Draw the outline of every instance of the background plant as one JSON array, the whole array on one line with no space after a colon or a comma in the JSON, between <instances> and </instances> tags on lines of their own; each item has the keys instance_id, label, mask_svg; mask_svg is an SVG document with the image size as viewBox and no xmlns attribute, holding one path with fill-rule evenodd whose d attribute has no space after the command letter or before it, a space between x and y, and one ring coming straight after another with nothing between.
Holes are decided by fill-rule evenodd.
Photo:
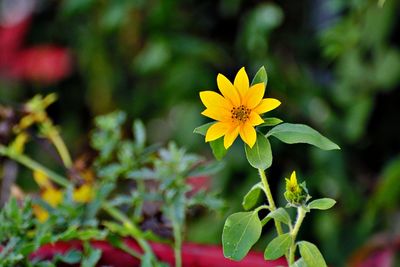
<instances>
[{"instance_id":1,"label":"background plant","mask_svg":"<svg viewBox=\"0 0 400 267\"><path fill-rule=\"evenodd\" d=\"M27 112L22 116L13 129L16 137L8 146L0 144L0 154L32 170L35 181L41 189L40 197L24 201L23 211L19 209L16 200L9 201L1 212L3 227L0 232L0 241L2 245L2 264L52 266L59 261L70 263L82 262L83 266L95 266L101 256L101 251L91 248L90 243L85 243L83 253L72 251L64 255L57 255L52 262L34 258L32 263L28 259L30 254L35 251L43 244L76 239L86 241L104 239L141 260L141 266L164 266L155 257L148 240L171 243L175 249L176 265L181 267L181 246L184 238L186 215L190 207L200 205L217 209L222 208L222 202L207 192L207 188L193 188L187 179L215 173L219 168L219 164L205 162L201 157L186 152L171 142L166 150L159 145L146 146L146 133L141 121L135 121L132 126L134 138L123 138L126 114L120 111L97 117L96 126L92 134L91 143L98 153L92 160L86 160L84 166L78 162L72 162L67 148L56 127L48 116L45 108L55 100L54 94L44 97L36 96L25 104ZM55 148L59 154L67 176L61 175L35 160L23 152L28 140L35 137L35 129ZM157 212L154 217L160 215L159 227L165 227L166 233L158 232L156 227L145 228L146 218L149 209ZM143 255L125 245L123 241L123 237L130 237L136 240L143 251ZM32 210L37 217L32 216Z\"/></svg>"}]
</instances>

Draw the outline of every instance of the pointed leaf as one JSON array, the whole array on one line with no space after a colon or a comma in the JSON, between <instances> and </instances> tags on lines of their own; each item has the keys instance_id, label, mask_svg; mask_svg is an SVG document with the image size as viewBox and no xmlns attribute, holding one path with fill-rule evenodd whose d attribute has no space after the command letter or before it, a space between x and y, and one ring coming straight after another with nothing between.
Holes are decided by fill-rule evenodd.
<instances>
[{"instance_id":1,"label":"pointed leaf","mask_svg":"<svg viewBox=\"0 0 400 267\"><path fill-rule=\"evenodd\" d=\"M302 259L304 258L299 258L296 262L289 266L292 267L308 267L304 260Z\"/></svg>"},{"instance_id":2,"label":"pointed leaf","mask_svg":"<svg viewBox=\"0 0 400 267\"><path fill-rule=\"evenodd\" d=\"M257 84L263 82L265 86L267 86L268 80L268 76L264 66L262 66L257 72L252 81L251 85Z\"/></svg>"},{"instance_id":3,"label":"pointed leaf","mask_svg":"<svg viewBox=\"0 0 400 267\"><path fill-rule=\"evenodd\" d=\"M257 133L257 138L256 142L252 148L250 148L246 143L245 146L245 150L247 159L251 166L255 168L264 170L268 168L272 165L272 153L270 144L268 140L263 134L259 133Z\"/></svg>"},{"instance_id":4,"label":"pointed leaf","mask_svg":"<svg viewBox=\"0 0 400 267\"><path fill-rule=\"evenodd\" d=\"M327 267L326 263L322 255L318 249L315 245L309 242L305 241L300 241L298 243L301 255L308 267Z\"/></svg>"},{"instance_id":5,"label":"pointed leaf","mask_svg":"<svg viewBox=\"0 0 400 267\"><path fill-rule=\"evenodd\" d=\"M263 185L260 181L259 183L255 184L244 197L243 200L242 205L245 210L249 210L253 208L253 207L257 205L260 194L264 191Z\"/></svg>"},{"instance_id":6,"label":"pointed leaf","mask_svg":"<svg viewBox=\"0 0 400 267\"><path fill-rule=\"evenodd\" d=\"M257 242L260 237L262 228L257 212L240 212L231 215L228 217L225 223L222 236L223 252L225 257L231 259L238 261L244 258L247 254L252 246Z\"/></svg>"},{"instance_id":7,"label":"pointed leaf","mask_svg":"<svg viewBox=\"0 0 400 267\"><path fill-rule=\"evenodd\" d=\"M317 131L307 125L299 124L283 123L271 129L266 135L268 137L272 135L277 138L283 142L290 144L299 143L305 143L313 145L321 149L325 150L329 150L340 149L340 147L322 135Z\"/></svg>"},{"instance_id":8,"label":"pointed leaf","mask_svg":"<svg viewBox=\"0 0 400 267\"><path fill-rule=\"evenodd\" d=\"M265 123L261 123L263 124L257 126L257 127L274 126L279 124L283 122L284 121L278 118L272 117L270 118L263 118L264 122Z\"/></svg>"},{"instance_id":9,"label":"pointed leaf","mask_svg":"<svg viewBox=\"0 0 400 267\"><path fill-rule=\"evenodd\" d=\"M211 123L207 123L195 128L193 132L194 133L199 134L205 136L208 129L210 127L214 124L216 123L214 122L209 122Z\"/></svg>"},{"instance_id":10,"label":"pointed leaf","mask_svg":"<svg viewBox=\"0 0 400 267\"><path fill-rule=\"evenodd\" d=\"M292 239L289 232L278 236L271 241L267 246L264 253L264 258L267 260L274 260L284 255L291 245Z\"/></svg>"},{"instance_id":11,"label":"pointed leaf","mask_svg":"<svg viewBox=\"0 0 400 267\"><path fill-rule=\"evenodd\" d=\"M135 137L135 141L137 145L141 148L142 148L145 146L146 140L146 132L145 127L142 121L138 120L135 120L133 125L133 129Z\"/></svg>"},{"instance_id":12,"label":"pointed leaf","mask_svg":"<svg viewBox=\"0 0 400 267\"><path fill-rule=\"evenodd\" d=\"M267 217L272 218L278 221L286 224L289 225L291 221L290 217L286 210L283 208L279 208L271 212L267 215Z\"/></svg>"},{"instance_id":13,"label":"pointed leaf","mask_svg":"<svg viewBox=\"0 0 400 267\"><path fill-rule=\"evenodd\" d=\"M218 139L210 142L210 146L214 155L217 160L220 160L226 155L227 151L224 146L224 144L223 137L222 137Z\"/></svg>"},{"instance_id":14,"label":"pointed leaf","mask_svg":"<svg viewBox=\"0 0 400 267\"><path fill-rule=\"evenodd\" d=\"M308 206L309 209L314 209L325 210L329 209L334 206L336 202L334 199L328 198L320 198L322 199L317 199L309 203Z\"/></svg>"}]
</instances>

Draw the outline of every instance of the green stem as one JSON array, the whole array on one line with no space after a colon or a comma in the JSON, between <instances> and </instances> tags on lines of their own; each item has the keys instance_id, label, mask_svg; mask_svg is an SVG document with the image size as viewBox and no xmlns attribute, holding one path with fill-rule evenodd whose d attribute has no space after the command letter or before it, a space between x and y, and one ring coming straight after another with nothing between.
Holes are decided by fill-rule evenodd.
<instances>
[{"instance_id":1,"label":"green stem","mask_svg":"<svg viewBox=\"0 0 400 267\"><path fill-rule=\"evenodd\" d=\"M269 205L270 210L272 211L276 210L275 202L274 202L273 198L264 170L260 169L258 169L261 180L263 184L264 188L267 198ZM278 235L282 235L283 234L282 227L280 222L274 219L275 226L277 231Z\"/></svg>"},{"instance_id":2,"label":"green stem","mask_svg":"<svg viewBox=\"0 0 400 267\"><path fill-rule=\"evenodd\" d=\"M50 140L54 145L59 154L64 165L68 168L72 167L72 162L70 154L64 142L55 128L54 130L49 133L48 137Z\"/></svg>"},{"instance_id":3,"label":"green stem","mask_svg":"<svg viewBox=\"0 0 400 267\"><path fill-rule=\"evenodd\" d=\"M179 225L175 222L173 224L174 243L174 247L175 265L176 267L180 267L182 266L181 249L182 246L181 233Z\"/></svg>"},{"instance_id":4,"label":"green stem","mask_svg":"<svg viewBox=\"0 0 400 267\"><path fill-rule=\"evenodd\" d=\"M16 153L11 151L6 147L2 145L0 145L0 155L2 155L14 160L19 163L32 170L39 171L45 173L49 178L49 179L58 184L64 187L68 187L71 183L66 178L58 174L47 168L41 164L35 161L29 157L25 155Z\"/></svg>"},{"instance_id":5,"label":"green stem","mask_svg":"<svg viewBox=\"0 0 400 267\"><path fill-rule=\"evenodd\" d=\"M290 234L292 238L292 243L290 248L289 249L289 265L292 265L294 262L295 258L296 242L296 238L301 225L304 219L306 214L306 211L302 206L297 208L297 217L296 222Z\"/></svg>"},{"instance_id":6,"label":"green stem","mask_svg":"<svg viewBox=\"0 0 400 267\"><path fill-rule=\"evenodd\" d=\"M125 227L129 229L131 236L136 239L136 240L145 253L152 255L154 257L153 251L152 250L148 242L142 237L142 233L140 229L130 221L128 217L117 209L105 201L102 205L103 210L104 210L112 217L116 220L120 221Z\"/></svg>"}]
</instances>

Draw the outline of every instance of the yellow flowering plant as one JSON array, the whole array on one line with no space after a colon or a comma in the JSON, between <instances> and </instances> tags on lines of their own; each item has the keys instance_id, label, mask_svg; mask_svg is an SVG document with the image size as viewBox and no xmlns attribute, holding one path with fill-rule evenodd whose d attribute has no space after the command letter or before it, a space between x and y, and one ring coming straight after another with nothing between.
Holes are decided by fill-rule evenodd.
<instances>
[{"instance_id":1,"label":"yellow flowering plant","mask_svg":"<svg viewBox=\"0 0 400 267\"><path fill-rule=\"evenodd\" d=\"M200 206L215 210L221 209L224 203L208 191L207 185L197 186L192 180L213 174L220 169L221 163L205 161L202 157L189 153L172 142L165 148L158 145L147 145L145 127L140 120L135 120L132 126L132 138L125 136L126 113L119 111L96 117L94 121L95 126L90 137L91 153L97 154L92 158L83 157L73 161L57 127L47 114L46 109L57 97L52 94L46 97L36 96L23 106L23 113L13 129L13 139L7 144L0 143L0 156L17 162L31 170L34 181L39 189L37 193L27 193L19 200L21 204L15 199L7 200L4 208L0 208L0 266L45 266L55 266L59 262L66 262L71 265L80 262L82 267L100 265L101 250L94 247L54 257L51 264L41 262L40 258L31 261L29 255L44 244L60 241L81 240L84 247L90 247L90 240L107 240L113 246L122 250L141 261L143 266L161 267L166 265L157 258L148 240L160 241L170 244L173 249L175 266L182 266L181 250L183 245L187 211L194 206ZM35 140L38 136L54 148L65 172L60 174L43 165L25 153L24 149L27 143ZM133 238L141 249L126 246L125 237ZM24 211L16 210L19 204ZM87 261L92 263L86 266Z\"/></svg>"},{"instance_id":2,"label":"yellow flowering plant","mask_svg":"<svg viewBox=\"0 0 400 267\"><path fill-rule=\"evenodd\" d=\"M223 158L238 136L242 139L247 160L250 165L258 170L261 181L253 186L244 197L242 204L246 211L232 214L226 219L222 236L223 251L226 258L238 261L244 258L252 247L261 237L262 229L270 220L274 221L277 234L266 246L263 257L267 260L274 260L284 256L289 267L295 267L303 266L310 267L323 267L327 265L318 247L310 242L296 240L301 225L307 213L314 209L325 210L330 208L335 204L335 200L327 198L316 199L310 202L311 197L308 192L305 181L299 184L294 170L286 182L286 190L284 194L288 204L284 207L277 207L267 180L266 170L271 167L273 159L271 145L269 140L273 137L287 144L306 143L324 150L336 150L340 147L309 126L302 124L285 123L280 119L272 117L265 117L264 114L280 106L281 102L273 98L264 98L268 77L265 68L261 66L250 84L245 68L240 69L232 82L222 74L217 75L217 84L220 94L213 91L200 91L200 98L206 109L200 114L214 120L195 129L194 133L205 135L205 142L209 143L215 157L219 160ZM286 209L295 208L297 212L296 220L292 220ZM265 194L266 202L259 206L258 199L261 194ZM296 256L298 248L300 256Z\"/></svg>"}]
</instances>

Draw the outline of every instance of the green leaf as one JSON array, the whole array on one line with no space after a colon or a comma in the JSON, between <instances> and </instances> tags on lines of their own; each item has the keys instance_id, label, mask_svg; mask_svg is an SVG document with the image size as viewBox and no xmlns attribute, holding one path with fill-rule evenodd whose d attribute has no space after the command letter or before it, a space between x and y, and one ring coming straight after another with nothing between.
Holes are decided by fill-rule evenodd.
<instances>
[{"instance_id":1,"label":"green leaf","mask_svg":"<svg viewBox=\"0 0 400 267\"><path fill-rule=\"evenodd\" d=\"M135 137L135 141L137 145L141 148L142 148L145 146L146 140L146 132L145 127L142 121L138 120L135 120L133 126L133 130Z\"/></svg>"},{"instance_id":2,"label":"green leaf","mask_svg":"<svg viewBox=\"0 0 400 267\"><path fill-rule=\"evenodd\" d=\"M193 132L194 133L199 134L205 136L208 129L210 127L214 124L216 123L214 122L209 122L211 123L207 123L195 128Z\"/></svg>"},{"instance_id":3,"label":"green leaf","mask_svg":"<svg viewBox=\"0 0 400 267\"><path fill-rule=\"evenodd\" d=\"M220 160L226 155L227 151L224 146L224 144L223 137L222 137L218 139L210 142L210 146L214 155L217 160Z\"/></svg>"},{"instance_id":4,"label":"green leaf","mask_svg":"<svg viewBox=\"0 0 400 267\"><path fill-rule=\"evenodd\" d=\"M263 185L260 181L259 183L255 184L244 197L243 200L242 205L245 210L249 210L255 206L257 205L260 194L264 191Z\"/></svg>"},{"instance_id":5,"label":"green leaf","mask_svg":"<svg viewBox=\"0 0 400 267\"><path fill-rule=\"evenodd\" d=\"M245 150L247 159L251 166L255 168L264 170L268 168L272 165L272 153L270 144L268 140L263 134L259 133L257 133L257 138L256 142L252 148L250 148L246 143L245 146Z\"/></svg>"},{"instance_id":6,"label":"green leaf","mask_svg":"<svg viewBox=\"0 0 400 267\"><path fill-rule=\"evenodd\" d=\"M290 144L299 143L305 143L313 145L321 149L325 150L329 150L340 149L340 147L322 135L318 132L307 125L299 124L283 123L271 129L266 135L266 137L273 136L277 138L283 142Z\"/></svg>"},{"instance_id":7,"label":"green leaf","mask_svg":"<svg viewBox=\"0 0 400 267\"><path fill-rule=\"evenodd\" d=\"M267 217L272 218L280 222L284 223L288 225L290 224L291 220L289 215L284 208L279 208L271 212L267 215Z\"/></svg>"},{"instance_id":8,"label":"green leaf","mask_svg":"<svg viewBox=\"0 0 400 267\"><path fill-rule=\"evenodd\" d=\"M227 151L224 146L223 137L222 137L218 139L210 142L210 146L214 155L217 160L220 160L226 155ZM193 133L199 134L205 136L208 129L211 125L215 124L215 122L211 122L202 125L194 129Z\"/></svg>"},{"instance_id":9,"label":"green leaf","mask_svg":"<svg viewBox=\"0 0 400 267\"><path fill-rule=\"evenodd\" d=\"M307 267L325 267L327 266L325 261L322 255L318 249L315 245L309 242L305 241L300 241L298 243L301 255L307 265Z\"/></svg>"},{"instance_id":10,"label":"green leaf","mask_svg":"<svg viewBox=\"0 0 400 267\"><path fill-rule=\"evenodd\" d=\"M270 118L263 118L264 122L265 123L261 123L263 124L257 126L257 127L274 126L275 126L283 122L284 121L278 118L272 117Z\"/></svg>"},{"instance_id":11,"label":"green leaf","mask_svg":"<svg viewBox=\"0 0 400 267\"><path fill-rule=\"evenodd\" d=\"M268 76L264 66L262 66L257 72L252 81L251 85L257 84L263 82L266 88L268 81Z\"/></svg>"},{"instance_id":12,"label":"green leaf","mask_svg":"<svg viewBox=\"0 0 400 267\"><path fill-rule=\"evenodd\" d=\"M95 249L89 246L85 250L85 251L88 255L84 257L81 263L81 267L95 267L97 263L100 259L102 254L102 251L99 249Z\"/></svg>"},{"instance_id":13,"label":"green leaf","mask_svg":"<svg viewBox=\"0 0 400 267\"><path fill-rule=\"evenodd\" d=\"M303 258L299 258L298 260L291 265L289 266L292 267L308 267Z\"/></svg>"},{"instance_id":14,"label":"green leaf","mask_svg":"<svg viewBox=\"0 0 400 267\"><path fill-rule=\"evenodd\" d=\"M329 209L334 206L336 202L334 199L328 198L320 198L322 199L317 199L309 203L308 206L309 209L314 209L325 210Z\"/></svg>"},{"instance_id":15,"label":"green leaf","mask_svg":"<svg viewBox=\"0 0 400 267\"><path fill-rule=\"evenodd\" d=\"M249 251L252 246L257 242L260 237L262 228L257 212L241 212L230 215L225 222L222 236L223 252L225 257L231 259L239 261L245 257Z\"/></svg>"},{"instance_id":16,"label":"green leaf","mask_svg":"<svg viewBox=\"0 0 400 267\"><path fill-rule=\"evenodd\" d=\"M267 246L264 252L264 258L267 260L274 260L284 255L285 253L289 248L291 244L292 240L290 233L286 233L278 236L271 241Z\"/></svg>"}]
</instances>

